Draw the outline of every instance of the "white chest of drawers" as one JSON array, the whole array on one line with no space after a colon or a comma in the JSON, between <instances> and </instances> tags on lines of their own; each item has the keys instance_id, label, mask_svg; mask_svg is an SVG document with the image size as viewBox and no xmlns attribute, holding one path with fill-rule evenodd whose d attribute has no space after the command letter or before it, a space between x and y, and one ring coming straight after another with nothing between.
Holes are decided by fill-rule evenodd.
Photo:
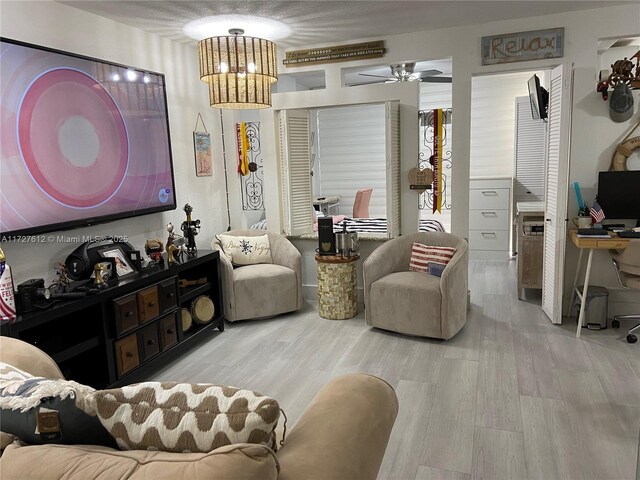
<instances>
[{"instance_id":1,"label":"white chest of drawers","mask_svg":"<svg viewBox=\"0 0 640 480\"><path fill-rule=\"evenodd\" d=\"M508 259L510 255L510 236L512 221L511 207L512 201L511 194L513 181L511 177L477 177L470 180L469 204L469 242L470 258L494 260L501 260Z\"/></svg>"}]
</instances>

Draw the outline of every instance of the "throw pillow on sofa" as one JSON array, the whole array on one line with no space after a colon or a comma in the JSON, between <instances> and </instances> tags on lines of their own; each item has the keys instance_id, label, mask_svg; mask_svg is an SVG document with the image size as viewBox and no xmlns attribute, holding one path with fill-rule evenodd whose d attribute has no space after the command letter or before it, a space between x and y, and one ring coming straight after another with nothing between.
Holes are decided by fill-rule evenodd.
<instances>
[{"instance_id":1,"label":"throw pillow on sofa","mask_svg":"<svg viewBox=\"0 0 640 480\"><path fill-rule=\"evenodd\" d=\"M240 443L251 443L262 444L276 450L275 429L279 420L280 408L276 400L252 391L209 384L197 384L146 382L140 384L96 392L96 406L98 417L116 440L119 447L124 450L158 450L172 452L208 452L225 445Z\"/></svg>"},{"instance_id":2,"label":"throw pillow on sofa","mask_svg":"<svg viewBox=\"0 0 640 480\"><path fill-rule=\"evenodd\" d=\"M221 246L223 251L230 259L234 265L250 265L264 263L273 263L269 239L267 234L260 236L237 236L220 234L215 236Z\"/></svg>"},{"instance_id":3,"label":"throw pillow on sofa","mask_svg":"<svg viewBox=\"0 0 640 480\"><path fill-rule=\"evenodd\" d=\"M34 377L29 374L9 365L0 363L0 423L3 432L14 436L27 444L43 444L47 443L66 444L89 444L115 446L114 441L94 414L93 401L94 389L72 381Z\"/></svg>"},{"instance_id":4,"label":"throw pillow on sofa","mask_svg":"<svg viewBox=\"0 0 640 480\"><path fill-rule=\"evenodd\" d=\"M409 270L414 271L433 274L440 276L445 267L450 261L456 252L456 248L439 246L430 246L414 242L412 248ZM430 264L439 264L435 265L430 269Z\"/></svg>"}]
</instances>

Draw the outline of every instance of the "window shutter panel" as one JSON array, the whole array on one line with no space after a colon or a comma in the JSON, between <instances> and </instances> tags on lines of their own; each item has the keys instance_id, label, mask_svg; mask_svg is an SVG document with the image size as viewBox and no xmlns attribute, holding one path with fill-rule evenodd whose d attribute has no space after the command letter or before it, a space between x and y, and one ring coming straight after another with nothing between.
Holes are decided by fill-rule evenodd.
<instances>
[{"instance_id":1,"label":"window shutter panel","mask_svg":"<svg viewBox=\"0 0 640 480\"><path fill-rule=\"evenodd\" d=\"M562 64L552 70L550 83L548 113L548 130L546 174L545 217L544 234L542 308L554 324L562 324L562 307L566 227L565 218L567 207L568 179L568 171L570 152L571 110L572 102L572 70L569 64Z\"/></svg>"},{"instance_id":2,"label":"window shutter panel","mask_svg":"<svg viewBox=\"0 0 640 480\"><path fill-rule=\"evenodd\" d=\"M545 130L546 123L539 119L535 121L532 117L529 97L516 97L515 163L516 180L515 197L515 202L522 202L531 201L542 202L544 197L545 153Z\"/></svg>"},{"instance_id":3,"label":"window shutter panel","mask_svg":"<svg viewBox=\"0 0 640 480\"><path fill-rule=\"evenodd\" d=\"M283 222L283 230L285 235L300 235L312 232L312 217L311 158L310 127L309 114L308 110L289 110L279 112L279 133L281 189L281 210Z\"/></svg>"},{"instance_id":4,"label":"window shutter panel","mask_svg":"<svg viewBox=\"0 0 640 480\"><path fill-rule=\"evenodd\" d=\"M385 102L386 117L385 130L386 153L387 163L387 234L388 238L393 238L400 235L400 106L398 101Z\"/></svg>"}]
</instances>

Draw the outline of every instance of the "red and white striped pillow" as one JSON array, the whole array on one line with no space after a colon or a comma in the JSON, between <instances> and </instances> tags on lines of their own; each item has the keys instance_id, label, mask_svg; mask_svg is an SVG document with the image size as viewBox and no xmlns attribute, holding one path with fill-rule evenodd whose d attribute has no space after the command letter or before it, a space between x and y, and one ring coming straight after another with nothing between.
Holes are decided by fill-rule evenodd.
<instances>
[{"instance_id":1,"label":"red and white striped pillow","mask_svg":"<svg viewBox=\"0 0 640 480\"><path fill-rule=\"evenodd\" d=\"M456 248L451 247L433 246L429 246L414 242L412 246L412 253L410 261L409 270L426 273L428 272L429 263L437 263L446 266L455 254Z\"/></svg>"}]
</instances>

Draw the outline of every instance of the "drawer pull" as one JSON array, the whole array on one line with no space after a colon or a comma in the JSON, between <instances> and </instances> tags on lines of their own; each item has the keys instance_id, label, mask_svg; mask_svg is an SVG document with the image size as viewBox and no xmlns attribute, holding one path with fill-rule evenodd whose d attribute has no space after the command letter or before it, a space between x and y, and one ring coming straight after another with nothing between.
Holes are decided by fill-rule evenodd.
<instances>
[{"instance_id":1,"label":"drawer pull","mask_svg":"<svg viewBox=\"0 0 640 480\"><path fill-rule=\"evenodd\" d=\"M174 292L171 292L167 294L167 298L172 298L174 296Z\"/></svg>"},{"instance_id":2,"label":"drawer pull","mask_svg":"<svg viewBox=\"0 0 640 480\"><path fill-rule=\"evenodd\" d=\"M125 317L128 318L133 316L133 312L132 311L128 311L125 313Z\"/></svg>"},{"instance_id":3,"label":"drawer pull","mask_svg":"<svg viewBox=\"0 0 640 480\"><path fill-rule=\"evenodd\" d=\"M497 217L497 213L494 211L482 211L482 215L485 217Z\"/></svg>"},{"instance_id":4,"label":"drawer pull","mask_svg":"<svg viewBox=\"0 0 640 480\"><path fill-rule=\"evenodd\" d=\"M129 351L128 352L127 351L125 355L127 358L131 358L133 357L133 353Z\"/></svg>"},{"instance_id":5,"label":"drawer pull","mask_svg":"<svg viewBox=\"0 0 640 480\"><path fill-rule=\"evenodd\" d=\"M491 232L481 232L483 238L497 238L497 236L495 233Z\"/></svg>"},{"instance_id":6,"label":"drawer pull","mask_svg":"<svg viewBox=\"0 0 640 480\"><path fill-rule=\"evenodd\" d=\"M155 343L154 340L150 339L148 340L147 341L147 345L153 345Z\"/></svg>"},{"instance_id":7,"label":"drawer pull","mask_svg":"<svg viewBox=\"0 0 640 480\"><path fill-rule=\"evenodd\" d=\"M482 194L486 196L498 196L498 193L494 190L490 191L482 191Z\"/></svg>"},{"instance_id":8,"label":"drawer pull","mask_svg":"<svg viewBox=\"0 0 640 480\"><path fill-rule=\"evenodd\" d=\"M155 302L154 301L150 301L149 303L148 301L148 305L149 307L153 307L155 306Z\"/></svg>"},{"instance_id":9,"label":"drawer pull","mask_svg":"<svg viewBox=\"0 0 640 480\"><path fill-rule=\"evenodd\" d=\"M172 328L169 329L168 328L166 333L171 335L174 334L174 329L170 329Z\"/></svg>"}]
</instances>

